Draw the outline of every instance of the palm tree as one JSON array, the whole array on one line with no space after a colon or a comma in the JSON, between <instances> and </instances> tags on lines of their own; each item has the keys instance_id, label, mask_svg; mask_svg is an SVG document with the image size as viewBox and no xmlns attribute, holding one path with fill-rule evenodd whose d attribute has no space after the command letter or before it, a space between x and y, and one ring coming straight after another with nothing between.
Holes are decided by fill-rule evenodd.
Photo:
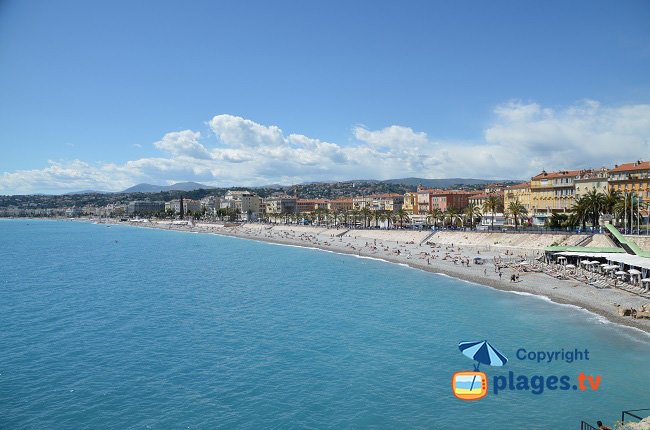
<instances>
[{"instance_id":1,"label":"palm tree","mask_svg":"<svg viewBox=\"0 0 650 430\"><path fill-rule=\"evenodd\" d=\"M388 222L387 229L391 228L390 227L390 214L388 211L380 210L382 211L377 211L377 215L376 217L379 221L383 222L386 221Z\"/></svg>"},{"instance_id":2,"label":"palm tree","mask_svg":"<svg viewBox=\"0 0 650 430\"><path fill-rule=\"evenodd\" d=\"M489 196L484 203L483 208L484 212L491 212L492 214L491 225L493 229L494 226L494 219L497 209L498 211L499 205L499 199L495 196Z\"/></svg>"},{"instance_id":3,"label":"palm tree","mask_svg":"<svg viewBox=\"0 0 650 430\"><path fill-rule=\"evenodd\" d=\"M371 219L374 219L375 223L375 227L379 227L379 222L382 215L382 211L378 210L377 210L373 212L371 216Z\"/></svg>"},{"instance_id":4,"label":"palm tree","mask_svg":"<svg viewBox=\"0 0 650 430\"><path fill-rule=\"evenodd\" d=\"M403 223L404 219L409 220L409 218L408 214L404 209L400 208L396 213L396 216L399 220L400 224L400 228L403 228Z\"/></svg>"},{"instance_id":5,"label":"palm tree","mask_svg":"<svg viewBox=\"0 0 650 430\"><path fill-rule=\"evenodd\" d=\"M427 213L427 222L430 222L431 218L434 222L434 227L437 228L437 221L443 218L443 213L440 208L435 207Z\"/></svg>"},{"instance_id":6,"label":"palm tree","mask_svg":"<svg viewBox=\"0 0 650 430\"><path fill-rule=\"evenodd\" d=\"M481 216L481 212L479 206L471 204L467 206L463 212L463 216L470 221L470 229L473 229L473 226L474 218L479 217Z\"/></svg>"},{"instance_id":7,"label":"palm tree","mask_svg":"<svg viewBox=\"0 0 650 430\"><path fill-rule=\"evenodd\" d=\"M462 223L462 218L460 217L460 213L458 209L452 206L447 209L445 215L449 220L451 226L455 226L455 221L460 219Z\"/></svg>"},{"instance_id":8,"label":"palm tree","mask_svg":"<svg viewBox=\"0 0 650 430\"><path fill-rule=\"evenodd\" d=\"M594 190L592 190L580 199L582 203L585 207L585 218L589 218L591 220L592 226L597 227L599 224L600 215L605 211L606 206L608 203L607 196Z\"/></svg>"},{"instance_id":9,"label":"palm tree","mask_svg":"<svg viewBox=\"0 0 650 430\"><path fill-rule=\"evenodd\" d=\"M338 212L337 210L338 215L337 215L339 223L340 226L341 222L345 225L347 225L347 213L339 210Z\"/></svg>"},{"instance_id":10,"label":"palm tree","mask_svg":"<svg viewBox=\"0 0 650 430\"><path fill-rule=\"evenodd\" d=\"M615 215L615 208L620 201L622 201L623 196L620 192L613 189L610 189L606 195L605 194L605 199L603 212L610 215Z\"/></svg>"},{"instance_id":11,"label":"palm tree","mask_svg":"<svg viewBox=\"0 0 650 430\"><path fill-rule=\"evenodd\" d=\"M370 210L366 207L364 207L360 212L364 220L364 228L367 228L369 225L369 221L372 217L372 214Z\"/></svg>"},{"instance_id":12,"label":"palm tree","mask_svg":"<svg viewBox=\"0 0 650 430\"><path fill-rule=\"evenodd\" d=\"M509 203L508 209L509 213L514 217L515 230L517 230L518 223L518 219L520 219L523 215L527 214L527 209L517 200Z\"/></svg>"}]
</instances>

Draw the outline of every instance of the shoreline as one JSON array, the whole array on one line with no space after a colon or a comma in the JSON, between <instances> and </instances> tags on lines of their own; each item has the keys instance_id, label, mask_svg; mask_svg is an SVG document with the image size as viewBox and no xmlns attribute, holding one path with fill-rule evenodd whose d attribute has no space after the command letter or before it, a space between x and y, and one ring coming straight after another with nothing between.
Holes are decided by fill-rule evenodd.
<instances>
[{"instance_id":1,"label":"shoreline","mask_svg":"<svg viewBox=\"0 0 650 430\"><path fill-rule=\"evenodd\" d=\"M401 237L419 234L411 232L378 230L351 230L331 228L277 224L248 224L227 227L222 224L200 223L193 225L172 224L168 222L121 222L112 220L105 225L123 225L173 231L220 235L242 239L350 255L401 265L439 275L450 277L479 286L517 294L530 295L556 304L570 306L589 312L604 323L611 323L639 331L650 337L650 319L636 319L619 315L617 305L638 308L644 304L650 306L650 298L615 288L600 289L574 279L560 280L545 273L515 271L511 268L505 268L502 279L496 273L493 258L515 258L515 253L530 259L534 258L539 249L514 249L506 247L495 249L478 246L458 245L439 243L436 255L431 260L412 254L417 251L430 253L430 245L411 242L390 241L390 236ZM443 251L448 255L453 252L471 258L478 253L486 260L484 265L460 265L440 257ZM521 276L519 282L509 282L509 275L516 273ZM368 249L369 241L382 247L383 251L374 246L374 250ZM78 219L83 222L97 222L93 219ZM436 236L432 235L431 240L435 242ZM419 233L428 236L429 232ZM395 255L395 250L402 251Z\"/></svg>"},{"instance_id":2,"label":"shoreline","mask_svg":"<svg viewBox=\"0 0 650 430\"><path fill-rule=\"evenodd\" d=\"M437 270L431 269L425 266L413 264L396 259L384 258L368 255L342 251L318 246L306 246L278 240L272 240L257 238L253 238L237 234L224 232L212 234L242 239L307 249L311 249L372 259L386 263L397 264L436 275L449 277L454 279L473 284L478 287L489 288L503 292L529 296L550 302L557 305L567 306L588 312L600 321L614 324L622 327L634 329L644 335L650 337L650 321L621 316L612 311L608 312L601 307L593 306L587 301L580 303L555 296L532 292L523 286L489 278L479 278L441 269ZM650 299L645 301L650 303Z\"/></svg>"}]
</instances>

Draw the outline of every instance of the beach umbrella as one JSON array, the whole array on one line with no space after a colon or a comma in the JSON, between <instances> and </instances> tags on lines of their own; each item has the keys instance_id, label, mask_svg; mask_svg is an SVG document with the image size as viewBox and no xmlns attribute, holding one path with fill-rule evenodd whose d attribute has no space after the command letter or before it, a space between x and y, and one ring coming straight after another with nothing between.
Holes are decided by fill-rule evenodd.
<instances>
[{"instance_id":1,"label":"beach umbrella","mask_svg":"<svg viewBox=\"0 0 650 430\"><path fill-rule=\"evenodd\" d=\"M575 265L571 264L566 265L566 268L571 268L569 269L575 268Z\"/></svg>"},{"instance_id":2,"label":"beach umbrella","mask_svg":"<svg viewBox=\"0 0 650 430\"><path fill-rule=\"evenodd\" d=\"M627 275L627 272L620 270L615 273L617 275Z\"/></svg>"},{"instance_id":3,"label":"beach umbrella","mask_svg":"<svg viewBox=\"0 0 650 430\"><path fill-rule=\"evenodd\" d=\"M492 366L502 366L508 362L507 358L486 341L468 341L459 343L459 350L467 357L478 362L478 365L474 365L477 371L481 363Z\"/></svg>"},{"instance_id":4,"label":"beach umbrella","mask_svg":"<svg viewBox=\"0 0 650 430\"><path fill-rule=\"evenodd\" d=\"M629 273L633 275L639 275L642 273L638 270L634 269L630 269L629 271L628 269L628 273Z\"/></svg>"},{"instance_id":5,"label":"beach umbrella","mask_svg":"<svg viewBox=\"0 0 650 430\"><path fill-rule=\"evenodd\" d=\"M468 341L459 343L459 349L464 355L473 360L478 361L474 366L475 371L478 371L480 364L484 364L492 366L502 366L508 362L507 358L501 353L484 340L485 341ZM470 387L470 391L472 389L476 376L474 376Z\"/></svg>"},{"instance_id":6,"label":"beach umbrella","mask_svg":"<svg viewBox=\"0 0 650 430\"><path fill-rule=\"evenodd\" d=\"M647 282L650 282L650 278L645 278L640 281L645 283Z\"/></svg>"}]
</instances>

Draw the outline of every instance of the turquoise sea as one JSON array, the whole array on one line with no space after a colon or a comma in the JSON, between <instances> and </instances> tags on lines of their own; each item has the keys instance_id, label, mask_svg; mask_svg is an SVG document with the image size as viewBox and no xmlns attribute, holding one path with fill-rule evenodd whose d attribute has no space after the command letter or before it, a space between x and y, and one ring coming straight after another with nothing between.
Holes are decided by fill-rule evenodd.
<instances>
[{"instance_id":1,"label":"turquoise sea","mask_svg":"<svg viewBox=\"0 0 650 430\"><path fill-rule=\"evenodd\" d=\"M364 429L474 429L577 429L581 419L613 423L624 409L650 408L650 337L603 321L593 314L533 297L507 293L394 264L319 251L217 236L61 221L2 220L0 230L0 429ZM480 366L488 374L488 395L470 403L455 398L450 390L453 372L472 369L473 362L458 351L458 341L487 340L510 359L504 367ZM516 376L572 376L572 384L580 372L601 376L599 390L546 390L539 395L523 390L492 391L494 376L508 376L510 371ZM589 350L589 361L537 363L515 357L520 347L530 351Z\"/></svg>"}]
</instances>

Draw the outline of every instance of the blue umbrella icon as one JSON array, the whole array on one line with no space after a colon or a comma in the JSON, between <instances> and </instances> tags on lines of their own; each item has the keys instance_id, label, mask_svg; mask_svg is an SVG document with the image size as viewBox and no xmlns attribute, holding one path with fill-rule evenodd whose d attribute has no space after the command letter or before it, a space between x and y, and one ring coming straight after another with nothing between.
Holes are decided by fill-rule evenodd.
<instances>
[{"instance_id":1,"label":"blue umbrella icon","mask_svg":"<svg viewBox=\"0 0 650 430\"><path fill-rule=\"evenodd\" d=\"M502 366L508 362L507 358L486 341L468 341L459 343L459 350L466 356L478 362L474 366L474 370L478 371L481 363L492 366ZM474 381L476 377L473 378L470 390L473 388Z\"/></svg>"}]
</instances>

